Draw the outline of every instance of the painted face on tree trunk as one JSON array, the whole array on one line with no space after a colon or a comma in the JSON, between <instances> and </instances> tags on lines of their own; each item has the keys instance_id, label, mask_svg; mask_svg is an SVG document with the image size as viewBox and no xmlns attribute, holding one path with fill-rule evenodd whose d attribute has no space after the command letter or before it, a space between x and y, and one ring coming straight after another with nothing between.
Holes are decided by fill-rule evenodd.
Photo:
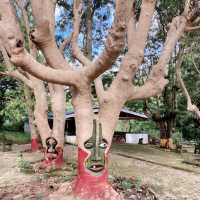
<instances>
[{"instance_id":1,"label":"painted face on tree trunk","mask_svg":"<svg viewBox=\"0 0 200 200\"><path fill-rule=\"evenodd\" d=\"M85 163L86 168L91 172L97 174L103 171L105 167L105 151L108 145L108 142L102 136L102 127L100 123L98 129L97 128L97 124L95 119L93 122L93 133L91 138L84 143L84 147L91 153L90 155L87 159Z\"/></svg>"},{"instance_id":2,"label":"painted face on tree trunk","mask_svg":"<svg viewBox=\"0 0 200 200\"><path fill-rule=\"evenodd\" d=\"M58 144L57 140L53 137L49 137L46 139L47 153L54 154L58 154L57 150L56 149L57 144Z\"/></svg>"}]
</instances>

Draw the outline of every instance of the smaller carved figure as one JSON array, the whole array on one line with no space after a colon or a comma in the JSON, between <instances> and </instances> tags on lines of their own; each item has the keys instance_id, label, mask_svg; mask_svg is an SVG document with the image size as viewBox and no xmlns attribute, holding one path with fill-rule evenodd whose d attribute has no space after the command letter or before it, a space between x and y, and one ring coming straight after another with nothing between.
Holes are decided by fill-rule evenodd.
<instances>
[{"instance_id":1,"label":"smaller carved figure","mask_svg":"<svg viewBox=\"0 0 200 200\"><path fill-rule=\"evenodd\" d=\"M49 137L46 139L46 143L47 149L46 151L48 159L55 159L57 157L58 153L56 149L57 144L58 144L57 140L53 137Z\"/></svg>"}]
</instances>

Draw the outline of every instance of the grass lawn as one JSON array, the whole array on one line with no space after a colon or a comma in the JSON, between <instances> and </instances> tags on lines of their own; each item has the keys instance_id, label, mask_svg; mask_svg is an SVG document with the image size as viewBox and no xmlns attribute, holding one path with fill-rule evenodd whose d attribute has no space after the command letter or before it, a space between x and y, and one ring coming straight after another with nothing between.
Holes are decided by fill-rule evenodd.
<instances>
[{"instance_id":1,"label":"grass lawn","mask_svg":"<svg viewBox=\"0 0 200 200\"><path fill-rule=\"evenodd\" d=\"M13 141L14 144L25 144L30 143L31 140L30 135L29 133L19 132L14 131L10 131L0 130L0 136L4 134L6 138L7 139Z\"/></svg>"}]
</instances>

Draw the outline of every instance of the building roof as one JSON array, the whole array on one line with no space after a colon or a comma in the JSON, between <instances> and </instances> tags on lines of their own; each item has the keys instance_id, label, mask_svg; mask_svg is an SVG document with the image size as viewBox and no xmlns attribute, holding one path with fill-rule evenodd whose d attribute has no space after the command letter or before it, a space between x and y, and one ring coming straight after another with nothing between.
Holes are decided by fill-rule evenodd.
<instances>
[{"instance_id":1,"label":"building roof","mask_svg":"<svg viewBox=\"0 0 200 200\"><path fill-rule=\"evenodd\" d=\"M130 120L134 119L141 120L147 120L148 118L145 114L132 111L128 110L127 108L123 108L120 113L119 120ZM65 119L67 120L71 120L69 119L75 118L75 114L72 110L72 112L65 112ZM97 107L92 109L96 115L99 111L99 108ZM53 115L52 112L49 112L48 117L49 119L53 119Z\"/></svg>"}]
</instances>

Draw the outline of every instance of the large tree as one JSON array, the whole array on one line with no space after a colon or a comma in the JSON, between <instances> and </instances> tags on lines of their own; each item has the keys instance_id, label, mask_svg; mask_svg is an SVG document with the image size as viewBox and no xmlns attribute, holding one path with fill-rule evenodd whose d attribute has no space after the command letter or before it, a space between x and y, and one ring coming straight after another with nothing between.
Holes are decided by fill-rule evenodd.
<instances>
[{"instance_id":1,"label":"large tree","mask_svg":"<svg viewBox=\"0 0 200 200\"><path fill-rule=\"evenodd\" d=\"M82 52L79 46L79 30L81 22L82 9L85 8L85 1L77 0L73 0L73 32L71 40L73 57L80 63L79 67L68 62L59 50L55 41L54 32L55 21L54 17L56 1L50 0L32 0L30 4L33 14L35 23L35 27L30 33L30 39L44 55L46 61L45 65L38 62L24 47L24 39L17 23L14 10L9 0L1 0L0 5L1 20L0 23L0 34L2 42L12 63L17 67L22 69L36 77L51 83L70 86L72 101L75 112L77 143L78 141L78 176L70 186L66 184L56 193L50 199L70 199L69 195L76 196L82 199L102 199L106 200L115 199L115 200L124 198L114 192L112 188L108 183L108 154L112 141L114 131L118 118L121 109L127 100L132 100L145 99L160 94L168 82L165 78L166 68L172 53L178 41L184 33L199 22L199 4L193 9L189 1L186 1L186 5L183 13L173 18L169 28L164 46L158 62L153 66L149 77L143 85L138 87L133 84L133 78L137 72L139 67L144 61L144 51L156 4L156 0L143 0L141 3L140 12L135 15L135 0L129 0L125 1L121 0L115 0L115 15L113 23L106 40L104 50L94 59L85 56ZM115 62L122 51L126 46L126 52L120 61L120 68L109 88L105 90L100 79L98 77L106 71L110 69ZM97 77L96 91L99 102L99 113L95 117L92 107L91 85Z\"/></svg>"},{"instance_id":2,"label":"large tree","mask_svg":"<svg viewBox=\"0 0 200 200\"><path fill-rule=\"evenodd\" d=\"M1 43L1 52L3 56L5 68L0 74L4 76L9 76L16 79L20 81L25 85L24 89L24 93L27 105L28 114L29 120L29 125L31 133L31 141L32 151L39 150L40 145L39 140L41 137L43 151L44 153L45 159L39 167L46 168L59 168L63 166L63 157L64 135L65 119L64 115L65 111L65 94L63 85L50 84L52 83L47 84L43 81L20 69L16 69L11 63L6 51L5 47ZM20 29L25 39L25 46L27 50L35 59L40 60L44 63L45 61L39 53L35 46L27 35L30 31L30 25L33 23L28 20L31 14L27 6L27 2L23 1L12 1L13 10L14 8L18 14L17 16L20 23ZM53 114L53 126L51 130L48 120L49 103ZM50 102L47 100L49 95Z\"/></svg>"}]
</instances>

